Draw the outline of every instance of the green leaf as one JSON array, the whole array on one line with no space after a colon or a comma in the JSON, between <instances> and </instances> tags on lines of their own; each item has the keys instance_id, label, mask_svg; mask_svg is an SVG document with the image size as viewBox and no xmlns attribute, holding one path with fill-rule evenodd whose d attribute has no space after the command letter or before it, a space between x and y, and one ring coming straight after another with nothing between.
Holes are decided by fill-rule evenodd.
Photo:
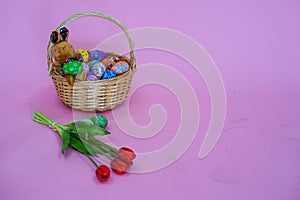
<instances>
[{"instance_id":1,"label":"green leaf","mask_svg":"<svg viewBox=\"0 0 300 200\"><path fill-rule=\"evenodd\" d=\"M81 120L74 122L75 127L87 128L93 126L94 125L92 121L88 119L81 119Z\"/></svg>"},{"instance_id":2,"label":"green leaf","mask_svg":"<svg viewBox=\"0 0 300 200\"><path fill-rule=\"evenodd\" d=\"M70 134L68 134L68 133L63 131L62 133L61 131L62 143L63 141L62 149L62 153L63 155L65 151L69 145L70 141Z\"/></svg>"},{"instance_id":3,"label":"green leaf","mask_svg":"<svg viewBox=\"0 0 300 200\"><path fill-rule=\"evenodd\" d=\"M83 145L81 141L76 138L71 138L71 140L70 144L73 148L74 149L83 154L89 154L89 153L86 149L84 145Z\"/></svg>"},{"instance_id":4,"label":"green leaf","mask_svg":"<svg viewBox=\"0 0 300 200\"><path fill-rule=\"evenodd\" d=\"M71 141L70 144L72 147L74 149L83 154L88 155L94 156L97 157L97 156L96 152L92 149L93 147L88 145L86 142L84 142L81 140L75 137L71 137Z\"/></svg>"},{"instance_id":5,"label":"green leaf","mask_svg":"<svg viewBox=\"0 0 300 200\"><path fill-rule=\"evenodd\" d=\"M82 143L87 151L89 152L89 155L96 156L97 155L93 148L93 146L89 146L87 142L82 142Z\"/></svg>"},{"instance_id":6,"label":"green leaf","mask_svg":"<svg viewBox=\"0 0 300 200\"><path fill-rule=\"evenodd\" d=\"M106 135L111 133L109 132L103 128L95 125L94 124L91 120L85 119L78 121L68 125L68 126L73 128L76 129L80 136L86 138L91 135Z\"/></svg>"},{"instance_id":7,"label":"green leaf","mask_svg":"<svg viewBox=\"0 0 300 200\"><path fill-rule=\"evenodd\" d=\"M94 126L88 129L88 133L91 135L106 135L110 134L110 132L101 127L97 126L94 125Z\"/></svg>"}]
</instances>

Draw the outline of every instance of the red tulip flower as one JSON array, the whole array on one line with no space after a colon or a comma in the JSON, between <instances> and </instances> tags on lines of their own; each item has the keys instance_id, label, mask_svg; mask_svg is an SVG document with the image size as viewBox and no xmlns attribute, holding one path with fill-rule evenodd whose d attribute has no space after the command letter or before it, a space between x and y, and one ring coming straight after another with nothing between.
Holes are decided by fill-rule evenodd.
<instances>
[{"instance_id":1,"label":"red tulip flower","mask_svg":"<svg viewBox=\"0 0 300 200\"><path fill-rule=\"evenodd\" d=\"M120 158L124 161L130 166L133 164L132 160L135 159L136 155L133 150L130 150L132 149L125 147L123 147L119 149L118 154L119 158Z\"/></svg>"},{"instance_id":2,"label":"red tulip flower","mask_svg":"<svg viewBox=\"0 0 300 200\"><path fill-rule=\"evenodd\" d=\"M116 158L112 160L111 165L112 170L116 173L120 175L126 173L127 169L129 168L129 164L123 160L119 158Z\"/></svg>"},{"instance_id":3,"label":"red tulip flower","mask_svg":"<svg viewBox=\"0 0 300 200\"><path fill-rule=\"evenodd\" d=\"M96 173L96 175L99 181L103 182L107 181L110 177L110 170L107 166L103 165L101 165L97 168Z\"/></svg>"},{"instance_id":4,"label":"red tulip flower","mask_svg":"<svg viewBox=\"0 0 300 200\"><path fill-rule=\"evenodd\" d=\"M121 157L120 155L126 155L128 158L132 160L135 159L136 155L134 151L131 149L127 147L123 147L119 149L119 155Z\"/></svg>"}]
</instances>

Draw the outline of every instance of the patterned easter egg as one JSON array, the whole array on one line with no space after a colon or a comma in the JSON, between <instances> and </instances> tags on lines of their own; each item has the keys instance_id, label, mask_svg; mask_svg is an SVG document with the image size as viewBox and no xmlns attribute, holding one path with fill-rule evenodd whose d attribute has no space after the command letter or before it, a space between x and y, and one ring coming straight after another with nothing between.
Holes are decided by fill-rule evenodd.
<instances>
[{"instance_id":1,"label":"patterned easter egg","mask_svg":"<svg viewBox=\"0 0 300 200\"><path fill-rule=\"evenodd\" d=\"M88 64L84 62L81 62L83 70L86 71L87 75L89 72L90 68Z\"/></svg>"},{"instance_id":2,"label":"patterned easter egg","mask_svg":"<svg viewBox=\"0 0 300 200\"><path fill-rule=\"evenodd\" d=\"M127 62L123 61L120 61L118 62L111 67L111 70L117 74L122 74L128 71L129 69L129 64Z\"/></svg>"},{"instance_id":3,"label":"patterned easter egg","mask_svg":"<svg viewBox=\"0 0 300 200\"><path fill-rule=\"evenodd\" d=\"M88 62L89 60L89 54L87 50L81 48L77 50L78 51L76 52L81 54L81 58L80 61L84 62Z\"/></svg>"},{"instance_id":4,"label":"patterned easter egg","mask_svg":"<svg viewBox=\"0 0 300 200\"><path fill-rule=\"evenodd\" d=\"M65 73L69 75L78 75L76 74L81 73L82 69L82 65L81 62L77 61L71 61L69 62L64 64L63 68L62 68Z\"/></svg>"},{"instance_id":5,"label":"patterned easter egg","mask_svg":"<svg viewBox=\"0 0 300 200\"><path fill-rule=\"evenodd\" d=\"M95 60L101 60L105 58L107 56L105 52L98 50L94 50L89 52L89 57L90 61Z\"/></svg>"},{"instance_id":6,"label":"patterned easter egg","mask_svg":"<svg viewBox=\"0 0 300 200\"><path fill-rule=\"evenodd\" d=\"M105 128L107 126L108 122L107 118L101 115L97 116L95 116L91 118L91 120L94 124L94 125L98 126L102 126L100 127Z\"/></svg>"},{"instance_id":7,"label":"patterned easter egg","mask_svg":"<svg viewBox=\"0 0 300 200\"><path fill-rule=\"evenodd\" d=\"M74 59L70 58L67 58L66 61L66 63L70 62Z\"/></svg>"},{"instance_id":8,"label":"patterned easter egg","mask_svg":"<svg viewBox=\"0 0 300 200\"><path fill-rule=\"evenodd\" d=\"M107 58L105 58L100 61L103 63L107 68L109 64L109 59Z\"/></svg>"},{"instance_id":9,"label":"patterned easter egg","mask_svg":"<svg viewBox=\"0 0 300 200\"><path fill-rule=\"evenodd\" d=\"M109 58L108 68L110 68L118 62L120 61L120 58L115 56Z\"/></svg>"},{"instance_id":10,"label":"patterned easter egg","mask_svg":"<svg viewBox=\"0 0 300 200\"><path fill-rule=\"evenodd\" d=\"M86 81L94 81L98 80L98 77L96 75L92 74L88 74L86 77Z\"/></svg>"},{"instance_id":11,"label":"patterned easter egg","mask_svg":"<svg viewBox=\"0 0 300 200\"><path fill-rule=\"evenodd\" d=\"M106 68L105 65L98 60L94 60L90 62L90 72L100 78L103 74Z\"/></svg>"},{"instance_id":12,"label":"patterned easter egg","mask_svg":"<svg viewBox=\"0 0 300 200\"><path fill-rule=\"evenodd\" d=\"M117 76L114 72L110 70L106 70L102 76L101 80L102 79L109 79L113 78Z\"/></svg>"}]
</instances>

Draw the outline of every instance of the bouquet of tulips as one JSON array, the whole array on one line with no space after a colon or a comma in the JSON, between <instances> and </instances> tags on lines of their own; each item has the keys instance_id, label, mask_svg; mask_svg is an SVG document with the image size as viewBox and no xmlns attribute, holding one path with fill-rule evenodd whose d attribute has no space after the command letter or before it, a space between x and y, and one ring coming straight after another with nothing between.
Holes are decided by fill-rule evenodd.
<instances>
[{"instance_id":1,"label":"bouquet of tulips","mask_svg":"<svg viewBox=\"0 0 300 200\"><path fill-rule=\"evenodd\" d=\"M99 135L106 135L111 133L105 129L108 123L107 119L103 116L95 116L90 119L84 119L74 122L65 125L57 123L53 120L39 112L35 111L32 119L36 122L43 124L50 127L57 131L60 136L62 140L62 153L64 154L65 150L70 146L75 150L86 156L96 167L96 175L99 181L103 182L108 180L110 177L110 168L104 165L98 165L92 157L97 157L100 155L104 156L111 161L110 166L113 171L118 174L124 174L133 163L136 156L135 152L131 149L127 147L123 147L119 149L117 149L95 138L94 136Z\"/></svg>"}]
</instances>

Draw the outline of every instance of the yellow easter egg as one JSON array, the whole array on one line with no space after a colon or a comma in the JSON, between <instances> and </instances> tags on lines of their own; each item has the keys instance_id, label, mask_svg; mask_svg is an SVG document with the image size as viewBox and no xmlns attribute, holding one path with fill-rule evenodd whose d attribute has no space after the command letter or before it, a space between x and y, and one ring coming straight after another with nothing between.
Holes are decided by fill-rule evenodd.
<instances>
[{"instance_id":1,"label":"yellow easter egg","mask_svg":"<svg viewBox=\"0 0 300 200\"><path fill-rule=\"evenodd\" d=\"M89 60L89 55L87 50L81 48L77 50L78 51L76 52L81 54L81 61L87 63Z\"/></svg>"}]
</instances>

